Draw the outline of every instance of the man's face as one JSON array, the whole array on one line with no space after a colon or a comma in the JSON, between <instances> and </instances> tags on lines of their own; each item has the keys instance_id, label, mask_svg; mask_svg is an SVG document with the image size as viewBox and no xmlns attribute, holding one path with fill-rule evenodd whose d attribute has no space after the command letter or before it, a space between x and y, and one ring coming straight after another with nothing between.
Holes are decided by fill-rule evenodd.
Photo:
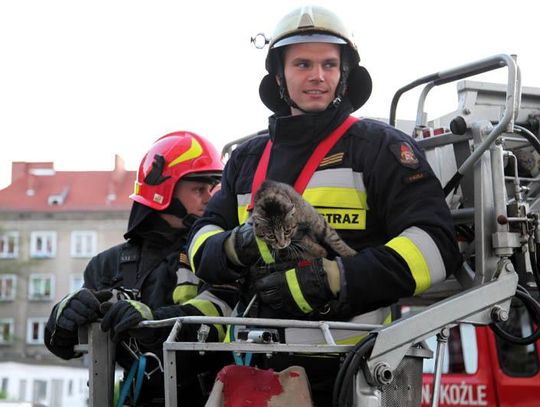
<instances>
[{"instance_id":1,"label":"man's face","mask_svg":"<svg viewBox=\"0 0 540 407\"><path fill-rule=\"evenodd\" d=\"M175 187L173 196L180 200L186 209L188 214L194 214L192 215L202 216L212 194L213 185L207 183L194 181L180 180Z\"/></svg>"},{"instance_id":2,"label":"man's face","mask_svg":"<svg viewBox=\"0 0 540 407\"><path fill-rule=\"evenodd\" d=\"M340 49L338 45L325 43L303 43L288 46L284 54L284 74L290 99L304 111L309 112L323 112L334 99L336 90L340 77ZM292 115L303 114L299 109L291 108Z\"/></svg>"}]
</instances>

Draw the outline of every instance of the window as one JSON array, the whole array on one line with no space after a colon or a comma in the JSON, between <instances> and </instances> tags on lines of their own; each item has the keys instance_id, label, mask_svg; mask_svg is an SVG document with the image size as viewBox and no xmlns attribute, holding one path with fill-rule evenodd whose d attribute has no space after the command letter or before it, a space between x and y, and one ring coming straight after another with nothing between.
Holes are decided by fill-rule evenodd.
<instances>
[{"instance_id":1,"label":"window","mask_svg":"<svg viewBox=\"0 0 540 407\"><path fill-rule=\"evenodd\" d=\"M55 257L56 253L56 232L52 231L40 231L38 232L31 232L31 238L30 253L31 257L44 258L48 258Z\"/></svg>"},{"instance_id":2,"label":"window","mask_svg":"<svg viewBox=\"0 0 540 407\"><path fill-rule=\"evenodd\" d=\"M10 344L13 342L14 324L14 319L10 318L6 318L8 319L0 319L0 345L6 344Z\"/></svg>"},{"instance_id":3,"label":"window","mask_svg":"<svg viewBox=\"0 0 540 407\"><path fill-rule=\"evenodd\" d=\"M94 256L96 253L96 247L97 235L95 231L73 231L71 234L71 257L79 257L88 258Z\"/></svg>"},{"instance_id":4,"label":"window","mask_svg":"<svg viewBox=\"0 0 540 407\"><path fill-rule=\"evenodd\" d=\"M44 329L47 322L47 318L29 318L27 321L27 343L29 344L44 345Z\"/></svg>"},{"instance_id":5,"label":"window","mask_svg":"<svg viewBox=\"0 0 540 407\"><path fill-rule=\"evenodd\" d=\"M32 274L29 279L29 300L52 300L54 297L53 287L54 281L54 276L50 275Z\"/></svg>"},{"instance_id":6,"label":"window","mask_svg":"<svg viewBox=\"0 0 540 407\"><path fill-rule=\"evenodd\" d=\"M8 232L0 235L0 258L18 258L18 251L19 237L18 232Z\"/></svg>"},{"instance_id":7,"label":"window","mask_svg":"<svg viewBox=\"0 0 540 407\"><path fill-rule=\"evenodd\" d=\"M11 301L15 299L16 289L16 275L8 274L0 274L0 301Z\"/></svg>"},{"instance_id":8,"label":"window","mask_svg":"<svg viewBox=\"0 0 540 407\"><path fill-rule=\"evenodd\" d=\"M450 333L444 356L442 373L447 374L475 374L478 368L478 352L475 327L469 324L461 324L450 329ZM423 373L434 373L435 361L435 357L424 360L423 369ZM435 336L425 339L430 349L435 353L437 346L437 341Z\"/></svg>"},{"instance_id":9,"label":"window","mask_svg":"<svg viewBox=\"0 0 540 407\"><path fill-rule=\"evenodd\" d=\"M83 276L79 274L75 275L70 276L70 291L68 292L72 293L78 290L83 287L84 280Z\"/></svg>"},{"instance_id":10,"label":"window","mask_svg":"<svg viewBox=\"0 0 540 407\"><path fill-rule=\"evenodd\" d=\"M499 361L501 367L506 375L516 377L531 377L536 375L539 370L539 365L536 346L535 343L528 345L518 345L502 339L495 335ZM501 326L505 331L514 336L521 337L526 337L531 335L533 331L533 325L527 309L520 300L512 299L508 320L502 323Z\"/></svg>"},{"instance_id":11,"label":"window","mask_svg":"<svg viewBox=\"0 0 540 407\"><path fill-rule=\"evenodd\" d=\"M47 401L47 381L43 380L35 379L33 381L33 386L32 401L34 405L44 405Z\"/></svg>"}]
</instances>

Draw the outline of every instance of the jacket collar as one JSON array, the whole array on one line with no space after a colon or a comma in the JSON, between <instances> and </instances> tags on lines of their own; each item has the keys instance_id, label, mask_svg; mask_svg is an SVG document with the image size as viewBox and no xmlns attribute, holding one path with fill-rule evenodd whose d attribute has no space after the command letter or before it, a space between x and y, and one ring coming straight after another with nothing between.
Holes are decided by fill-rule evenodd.
<instances>
[{"instance_id":1,"label":"jacket collar","mask_svg":"<svg viewBox=\"0 0 540 407\"><path fill-rule=\"evenodd\" d=\"M293 116L289 114L282 114L278 113L273 115L269 118L269 126L270 136L274 144L280 144L293 146L307 144L317 144L341 124L352 111L352 105L345 99L338 107L331 107L322 112L316 113Z\"/></svg>"}]
</instances>

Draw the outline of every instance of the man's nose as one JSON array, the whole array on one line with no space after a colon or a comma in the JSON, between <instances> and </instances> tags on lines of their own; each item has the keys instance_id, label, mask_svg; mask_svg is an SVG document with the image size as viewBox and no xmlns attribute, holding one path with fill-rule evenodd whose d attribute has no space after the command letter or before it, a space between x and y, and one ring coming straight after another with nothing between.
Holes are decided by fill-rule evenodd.
<instances>
[{"instance_id":1,"label":"man's nose","mask_svg":"<svg viewBox=\"0 0 540 407\"><path fill-rule=\"evenodd\" d=\"M211 192L211 188L210 190L209 188L205 190L203 194L203 202L206 204L210 199L212 195Z\"/></svg>"},{"instance_id":2,"label":"man's nose","mask_svg":"<svg viewBox=\"0 0 540 407\"><path fill-rule=\"evenodd\" d=\"M310 79L313 80L320 81L324 81L324 73L323 66L320 64L315 64L312 68L311 72L311 76Z\"/></svg>"}]
</instances>

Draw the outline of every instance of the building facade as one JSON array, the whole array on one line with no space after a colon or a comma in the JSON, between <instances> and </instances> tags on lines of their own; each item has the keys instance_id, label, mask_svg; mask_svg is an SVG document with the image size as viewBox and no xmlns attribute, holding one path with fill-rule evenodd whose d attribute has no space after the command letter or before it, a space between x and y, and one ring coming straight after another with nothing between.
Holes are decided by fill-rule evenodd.
<instances>
[{"instance_id":1,"label":"building facade","mask_svg":"<svg viewBox=\"0 0 540 407\"><path fill-rule=\"evenodd\" d=\"M65 362L48 352L43 343L44 327L53 306L66 295L82 286L84 269L90 258L99 252L123 241L123 235L126 230L131 202L129 198L136 175L135 171L126 171L122 159L116 155L114 169L110 171L90 171L84 172L56 171L52 162L33 163L25 162L12 162L12 183L0 192L0 362L32 363L42 365L52 365L83 366L84 362L80 360ZM14 385L2 379L2 390L6 391ZM57 378L54 386L60 386Z\"/></svg>"}]
</instances>

